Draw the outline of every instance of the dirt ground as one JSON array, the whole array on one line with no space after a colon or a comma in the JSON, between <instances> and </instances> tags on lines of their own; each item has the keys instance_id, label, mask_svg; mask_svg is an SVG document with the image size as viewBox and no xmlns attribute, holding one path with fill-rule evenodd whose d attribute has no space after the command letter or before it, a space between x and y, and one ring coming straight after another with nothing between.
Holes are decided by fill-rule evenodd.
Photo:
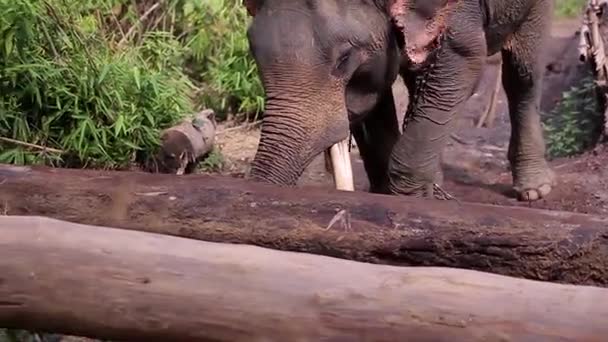
<instances>
[{"instance_id":1,"label":"dirt ground","mask_svg":"<svg viewBox=\"0 0 608 342\"><path fill-rule=\"evenodd\" d=\"M608 158L608 154L601 148L575 157L558 159L550 162L558 175L558 185L547 198L533 203L518 202L513 196L511 189L511 176L506 156L510 132L510 127L504 90L500 90L494 127L488 128L476 128L475 123L487 106L496 81L498 65L487 64L479 90L468 101L464 112L460 113L458 139L451 140L444 153L443 162L445 180L444 189L462 201L489 203L499 205L511 205L599 214L608 212L608 179L602 166ZM541 110L545 113L549 113L563 93L579 80L585 67L578 62L577 52L579 20L562 20L554 24L551 41L546 52L548 66L544 74ZM225 161L224 173L240 178L247 172L249 163L253 159L261 131L257 129L232 130L218 137L217 142ZM332 187L331 175L324 170L323 156L318 156L301 177L299 185ZM362 162L355 147L352 152L353 169L357 190L366 191L368 184ZM394 86L397 107L399 113L404 114L407 103L407 91L399 78ZM231 125L223 124L220 130Z\"/></svg>"}]
</instances>

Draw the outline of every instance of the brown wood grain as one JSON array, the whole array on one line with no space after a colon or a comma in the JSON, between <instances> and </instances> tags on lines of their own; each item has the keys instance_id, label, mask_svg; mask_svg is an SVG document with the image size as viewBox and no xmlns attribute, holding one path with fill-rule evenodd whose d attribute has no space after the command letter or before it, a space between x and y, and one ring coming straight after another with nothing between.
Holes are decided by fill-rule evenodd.
<instances>
[{"instance_id":1,"label":"brown wood grain","mask_svg":"<svg viewBox=\"0 0 608 342\"><path fill-rule=\"evenodd\" d=\"M0 165L0 210L9 215L39 215L80 223L146 231L217 242L250 244L281 250L311 253L373 263L406 266L440 266L470 269L531 279L573 284L606 286L608 282L608 218L574 213L445 201L438 201L312 188L284 188L236 178L200 175L181 176L124 172L60 169L42 167L26 168ZM337 223L328 230L327 225L339 210L346 210L350 218L350 228Z\"/></svg>"},{"instance_id":2,"label":"brown wood grain","mask_svg":"<svg viewBox=\"0 0 608 342\"><path fill-rule=\"evenodd\" d=\"M0 326L126 341L465 341L604 341L608 333L608 288L565 285L519 279L474 271L443 268L412 268L369 264L303 253L286 252L245 245L213 243L144 232L74 224L41 217L3 216L0 222Z\"/></svg>"}]
</instances>

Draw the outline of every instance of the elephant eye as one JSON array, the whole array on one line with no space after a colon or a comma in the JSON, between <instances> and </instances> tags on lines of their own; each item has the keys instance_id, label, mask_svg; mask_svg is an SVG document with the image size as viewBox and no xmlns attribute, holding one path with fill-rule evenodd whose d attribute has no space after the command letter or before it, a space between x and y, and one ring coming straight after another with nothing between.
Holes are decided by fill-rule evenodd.
<instances>
[{"instance_id":1,"label":"elephant eye","mask_svg":"<svg viewBox=\"0 0 608 342\"><path fill-rule=\"evenodd\" d=\"M336 64L336 68L338 68L338 69L342 66L347 62L350 55L350 53L349 52L342 54L338 59Z\"/></svg>"},{"instance_id":2,"label":"elephant eye","mask_svg":"<svg viewBox=\"0 0 608 342\"><path fill-rule=\"evenodd\" d=\"M349 41L341 45L335 50L330 52L333 56L338 56L335 60L333 69L331 73L333 76L347 81L357 69L362 61L360 47L357 42Z\"/></svg>"},{"instance_id":3,"label":"elephant eye","mask_svg":"<svg viewBox=\"0 0 608 342\"><path fill-rule=\"evenodd\" d=\"M353 49L349 49L340 54L340 55L336 61L335 68L338 71L344 71L347 65Z\"/></svg>"}]
</instances>

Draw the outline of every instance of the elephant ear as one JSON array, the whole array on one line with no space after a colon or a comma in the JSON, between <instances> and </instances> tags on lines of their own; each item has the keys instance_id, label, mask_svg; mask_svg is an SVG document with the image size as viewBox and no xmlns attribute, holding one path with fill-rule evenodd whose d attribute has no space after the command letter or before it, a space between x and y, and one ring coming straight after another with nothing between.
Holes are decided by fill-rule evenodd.
<instances>
[{"instance_id":1,"label":"elephant ear","mask_svg":"<svg viewBox=\"0 0 608 342\"><path fill-rule=\"evenodd\" d=\"M415 64L419 64L424 63L431 54L439 45L439 38L447 28L446 19L450 9L461 0L389 0L389 13L393 23L399 33L402 47L402 54Z\"/></svg>"},{"instance_id":2,"label":"elephant ear","mask_svg":"<svg viewBox=\"0 0 608 342\"><path fill-rule=\"evenodd\" d=\"M243 3L246 8L249 15L253 17L256 15L260 0L243 0Z\"/></svg>"}]
</instances>

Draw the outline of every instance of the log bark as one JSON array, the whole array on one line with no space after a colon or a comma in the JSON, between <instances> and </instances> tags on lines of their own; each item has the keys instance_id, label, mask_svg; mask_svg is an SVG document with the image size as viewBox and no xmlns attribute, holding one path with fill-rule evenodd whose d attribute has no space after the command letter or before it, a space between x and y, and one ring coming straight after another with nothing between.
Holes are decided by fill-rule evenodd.
<instances>
[{"instance_id":1,"label":"log bark","mask_svg":"<svg viewBox=\"0 0 608 342\"><path fill-rule=\"evenodd\" d=\"M608 333L608 289L532 281L472 271L443 268L406 268L368 264L302 253L285 252L246 245L220 244L149 233L104 227L86 226L38 217L4 216L0 221L0 326L126 341L465 341L604 341Z\"/></svg>"},{"instance_id":2,"label":"log bark","mask_svg":"<svg viewBox=\"0 0 608 342\"><path fill-rule=\"evenodd\" d=\"M179 175L192 173L200 161L214 148L216 129L215 111L208 109L201 111L190 118L186 118L178 124L165 130L161 134L161 145L155 157L146 164L144 170L151 172L170 173Z\"/></svg>"},{"instance_id":3,"label":"log bark","mask_svg":"<svg viewBox=\"0 0 608 342\"><path fill-rule=\"evenodd\" d=\"M515 207L507 207L451 201L438 201L316 188L295 188L279 187L236 178L202 175L179 176L158 174L9 166L0 164L0 211L10 215L39 215L80 223L147 231L215 242L251 244L281 250L311 253L366 262L404 266L441 266L471 269L524 278L572 284L606 286L608 282L608 218L589 215ZM345 213L343 220L326 229L337 212Z\"/></svg>"}]
</instances>

